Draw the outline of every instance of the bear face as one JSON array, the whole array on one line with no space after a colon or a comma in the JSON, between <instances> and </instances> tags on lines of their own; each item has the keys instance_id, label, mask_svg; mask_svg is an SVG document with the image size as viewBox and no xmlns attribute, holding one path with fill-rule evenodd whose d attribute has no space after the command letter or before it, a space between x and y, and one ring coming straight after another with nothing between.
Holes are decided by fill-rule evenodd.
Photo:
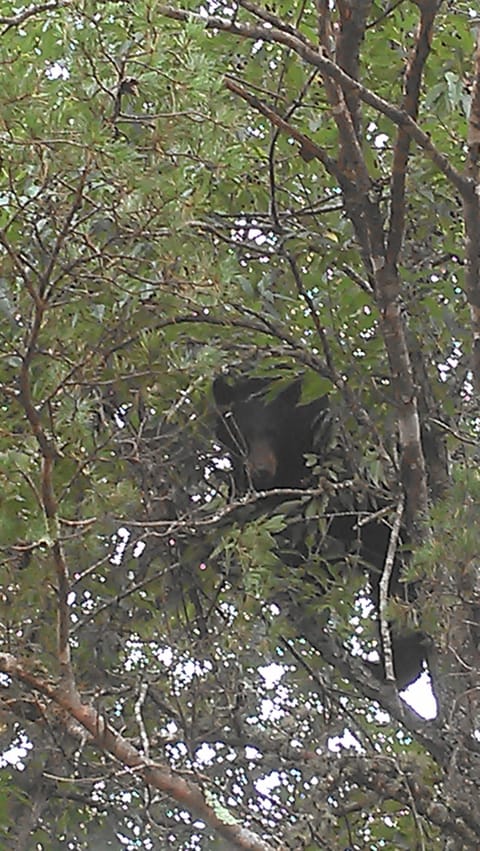
<instances>
[{"instance_id":1,"label":"bear face","mask_svg":"<svg viewBox=\"0 0 480 851\"><path fill-rule=\"evenodd\" d=\"M231 456L236 487L243 494L249 489L264 490L302 487L308 472L305 463L305 453L313 452L315 424L320 414L329 408L325 397L306 405L300 405L301 382L297 380L275 396L271 395L272 385L267 379L245 378L231 385L221 376L214 380L213 391L214 397L220 416L217 427L217 439L227 448Z\"/></svg>"}]
</instances>

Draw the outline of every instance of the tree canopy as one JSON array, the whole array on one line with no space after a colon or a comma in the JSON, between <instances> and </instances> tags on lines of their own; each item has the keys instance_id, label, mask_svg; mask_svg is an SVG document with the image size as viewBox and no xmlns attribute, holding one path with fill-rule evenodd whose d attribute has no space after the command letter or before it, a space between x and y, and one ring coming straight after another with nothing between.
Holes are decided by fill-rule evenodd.
<instances>
[{"instance_id":1,"label":"tree canopy","mask_svg":"<svg viewBox=\"0 0 480 851\"><path fill-rule=\"evenodd\" d=\"M478 471L480 356L480 18L473 0L293 0L160 3L53 0L24 5L4 1L0 16L0 390L1 578L0 582L1 844L5 849L333 849L478 849L480 756L477 707L480 684L478 554L480 486ZM333 422L326 457L307 456L310 486L276 495L234 493L231 464L216 435L215 375L248 375L268 379L272 395L300 381L302 406L328 395ZM337 497L368 500L369 515L386 517L392 531L375 613L367 576L347 559L326 561L327 507ZM408 703L392 671L391 633L397 628L424 637L437 713L425 718L426 686ZM416 588L414 597L389 599L388 588L394 558L402 552L405 564L400 584ZM386 680L371 673L378 651L384 660ZM301 567L285 553L291 543L305 554Z\"/></svg>"}]
</instances>

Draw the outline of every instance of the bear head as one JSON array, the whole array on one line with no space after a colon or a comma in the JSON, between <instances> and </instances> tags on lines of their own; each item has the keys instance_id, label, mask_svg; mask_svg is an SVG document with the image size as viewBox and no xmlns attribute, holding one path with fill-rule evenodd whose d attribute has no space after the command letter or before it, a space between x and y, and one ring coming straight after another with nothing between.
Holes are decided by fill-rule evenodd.
<instances>
[{"instance_id":1,"label":"bear head","mask_svg":"<svg viewBox=\"0 0 480 851\"><path fill-rule=\"evenodd\" d=\"M309 472L305 464L305 454L314 452L314 428L320 411L324 412L328 408L326 396L306 405L300 404L301 380L296 380L276 393L275 384L266 379L243 377L231 383L222 375L214 380L213 391L218 413L217 438L228 451L231 457L236 488L241 494L252 487L258 490L268 490L276 488L301 488Z\"/></svg>"}]
</instances>

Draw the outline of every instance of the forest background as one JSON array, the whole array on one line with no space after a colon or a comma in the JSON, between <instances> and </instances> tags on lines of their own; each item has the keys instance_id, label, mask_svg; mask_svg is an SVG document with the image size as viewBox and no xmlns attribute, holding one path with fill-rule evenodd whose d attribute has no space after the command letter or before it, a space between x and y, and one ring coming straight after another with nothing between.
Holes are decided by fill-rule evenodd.
<instances>
[{"instance_id":1,"label":"forest background","mask_svg":"<svg viewBox=\"0 0 480 851\"><path fill-rule=\"evenodd\" d=\"M0 255L1 711L0 836L4 849L392 849L478 849L480 843L478 697L479 541L478 388L480 381L480 20L474 2L345 0L178 3L50 0L28 6L3 2L0 17ZM302 404L328 394L351 476L310 460L316 484L264 513L261 494L233 499L228 461L216 440L212 378L226 370L266 376L280 389L302 378ZM382 495L392 532L384 589L405 528L413 551L406 575L417 596L407 604L380 598L383 648L389 682L376 680L366 663L379 647L362 572L339 564L320 594L315 574L289 570L277 548L289 522L302 522L316 541L326 529L325 498L341 489ZM389 621L393 618L427 635L436 713L425 713L425 686L411 708L399 693L392 675Z\"/></svg>"}]
</instances>

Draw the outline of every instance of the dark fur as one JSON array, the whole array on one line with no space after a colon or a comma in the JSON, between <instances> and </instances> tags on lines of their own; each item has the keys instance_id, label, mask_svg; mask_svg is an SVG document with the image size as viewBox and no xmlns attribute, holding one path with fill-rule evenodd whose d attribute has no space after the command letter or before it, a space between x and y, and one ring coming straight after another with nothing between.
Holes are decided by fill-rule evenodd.
<instances>
[{"instance_id":1,"label":"dark fur","mask_svg":"<svg viewBox=\"0 0 480 851\"><path fill-rule=\"evenodd\" d=\"M242 495L251 489L268 490L279 488L299 488L312 484L312 476L305 462L305 454L312 453L328 461L328 447L322 437L328 434L329 405L327 397L323 397L307 405L300 405L301 381L295 381L275 396L273 387L267 380L243 377L231 384L220 376L214 381L213 392L219 415L217 425L217 438L229 452L233 467L233 489L236 495ZM390 536L390 527L380 519L358 526L358 507L351 496L350 503L340 502L338 497L332 497L326 513L333 515L328 527L328 536L341 544L340 551L345 556L354 551L359 558L359 564L367 566L373 593L374 604L378 605L378 590ZM398 687L403 688L417 678L423 667L424 651L423 636L414 632L394 634L393 643L394 665ZM392 584L398 589L400 565L396 562ZM376 675L382 676L383 666L373 664L372 669ZM338 553L333 560L338 564Z\"/></svg>"},{"instance_id":2,"label":"dark fur","mask_svg":"<svg viewBox=\"0 0 480 851\"><path fill-rule=\"evenodd\" d=\"M305 463L305 454L313 451L315 426L322 414L328 410L328 403L324 397L308 405L299 405L301 385L295 381L278 395L268 397L268 393L272 388L262 379L242 379L231 386L221 377L214 381L214 396L220 415L217 427L218 440L230 451L236 486L242 494L252 486L258 490L268 490L276 488L300 488L308 473Z\"/></svg>"}]
</instances>

